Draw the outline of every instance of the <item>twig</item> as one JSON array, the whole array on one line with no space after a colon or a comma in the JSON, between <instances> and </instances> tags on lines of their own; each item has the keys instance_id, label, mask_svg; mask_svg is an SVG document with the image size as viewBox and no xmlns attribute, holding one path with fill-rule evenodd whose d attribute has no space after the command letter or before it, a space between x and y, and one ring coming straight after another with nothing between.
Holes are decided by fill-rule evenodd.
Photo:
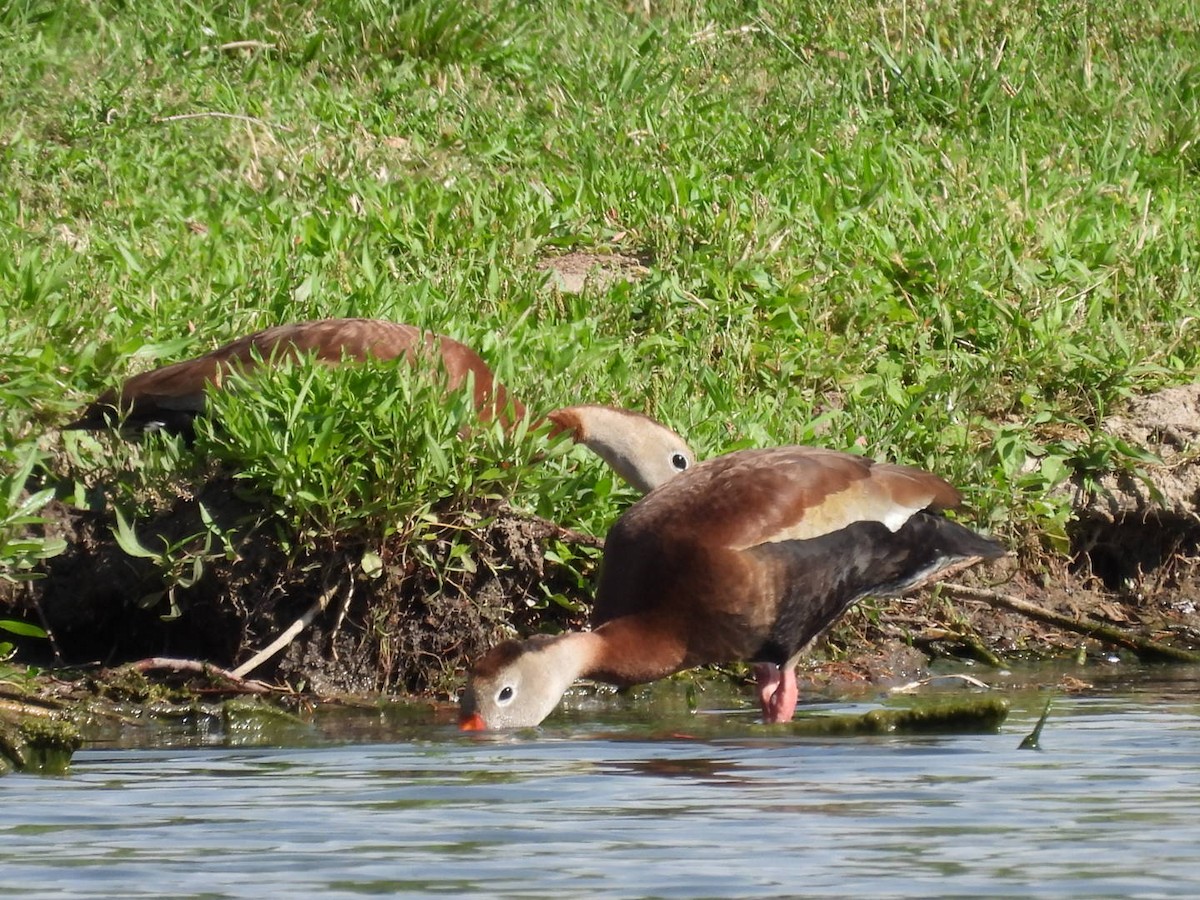
<instances>
[{"instance_id":1,"label":"twig","mask_svg":"<svg viewBox=\"0 0 1200 900\"><path fill-rule=\"evenodd\" d=\"M215 676L231 683L237 687L250 693L259 694L270 693L271 687L256 681L246 681L242 675L202 661L175 658L153 657L128 664L127 668L143 673L154 670L163 670L199 674L209 677Z\"/></svg>"},{"instance_id":2,"label":"twig","mask_svg":"<svg viewBox=\"0 0 1200 900\"><path fill-rule=\"evenodd\" d=\"M980 637L971 631L964 628L957 634L957 639L964 644L977 660L995 669L1002 669L1005 665L1002 659L988 648Z\"/></svg>"},{"instance_id":3,"label":"twig","mask_svg":"<svg viewBox=\"0 0 1200 900\"><path fill-rule=\"evenodd\" d=\"M1051 695L1047 700L1042 713L1032 732L1021 741L1018 749L1026 749L1037 750L1041 749L1040 744L1040 738L1048 717L1054 697Z\"/></svg>"},{"instance_id":4,"label":"twig","mask_svg":"<svg viewBox=\"0 0 1200 900\"><path fill-rule=\"evenodd\" d=\"M203 118L217 118L241 121L256 124L286 132L294 130L284 125L272 123L258 118L240 114L232 114L214 111L201 112L152 117L152 121L158 123Z\"/></svg>"},{"instance_id":5,"label":"twig","mask_svg":"<svg viewBox=\"0 0 1200 900\"><path fill-rule=\"evenodd\" d=\"M292 642L315 618L319 613L323 611L336 590L336 586L328 588L306 612L286 629L269 645L232 671L235 677L242 678Z\"/></svg>"},{"instance_id":6,"label":"twig","mask_svg":"<svg viewBox=\"0 0 1200 900\"><path fill-rule=\"evenodd\" d=\"M603 549L604 543L603 538L592 535L573 529L555 524L553 529L548 536L573 544Z\"/></svg>"},{"instance_id":7,"label":"twig","mask_svg":"<svg viewBox=\"0 0 1200 900\"><path fill-rule=\"evenodd\" d=\"M59 711L65 708L66 704L55 698L29 694L19 689L9 690L7 686L11 685L15 688L12 682L0 681L0 703L8 702L39 706L50 712Z\"/></svg>"},{"instance_id":8,"label":"twig","mask_svg":"<svg viewBox=\"0 0 1200 900\"><path fill-rule=\"evenodd\" d=\"M912 694L917 692L922 688L936 683L952 681L960 682L965 687L987 690L991 688L988 684L973 676L959 673L951 673L951 674L932 676L889 688L889 694Z\"/></svg>"},{"instance_id":9,"label":"twig","mask_svg":"<svg viewBox=\"0 0 1200 900\"><path fill-rule=\"evenodd\" d=\"M353 575L351 575L349 584L328 638L331 658L336 662L340 662L335 640L346 617L351 603L354 591Z\"/></svg>"},{"instance_id":10,"label":"twig","mask_svg":"<svg viewBox=\"0 0 1200 900\"><path fill-rule=\"evenodd\" d=\"M37 614L44 632L48 640L56 665L61 666L65 663L52 627L42 608L41 604L35 595L32 599L32 604Z\"/></svg>"},{"instance_id":11,"label":"twig","mask_svg":"<svg viewBox=\"0 0 1200 900\"><path fill-rule=\"evenodd\" d=\"M1200 653L1179 649L1109 625L1087 621L1060 614L1030 602L996 591L969 587L965 585L942 583L940 589L958 598L984 602L993 607L1011 610L1033 619L1105 642L1133 650L1141 660L1163 660L1194 663L1200 662Z\"/></svg>"},{"instance_id":12,"label":"twig","mask_svg":"<svg viewBox=\"0 0 1200 900\"><path fill-rule=\"evenodd\" d=\"M0 713L8 713L26 716L38 716L44 718L52 718L58 714L55 710L31 703L27 700L23 701L0 696Z\"/></svg>"},{"instance_id":13,"label":"twig","mask_svg":"<svg viewBox=\"0 0 1200 900\"><path fill-rule=\"evenodd\" d=\"M217 46L218 51L227 51L247 49L278 50L276 45L258 40L239 40L225 43Z\"/></svg>"}]
</instances>

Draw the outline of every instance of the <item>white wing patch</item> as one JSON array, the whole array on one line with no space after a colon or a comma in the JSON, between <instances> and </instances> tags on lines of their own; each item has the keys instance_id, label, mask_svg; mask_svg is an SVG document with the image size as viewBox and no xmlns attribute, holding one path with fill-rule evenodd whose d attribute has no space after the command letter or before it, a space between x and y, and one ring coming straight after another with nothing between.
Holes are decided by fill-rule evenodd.
<instances>
[{"instance_id":1,"label":"white wing patch","mask_svg":"<svg viewBox=\"0 0 1200 900\"><path fill-rule=\"evenodd\" d=\"M881 523L894 534L916 513L925 508L933 499L932 494L917 497L908 503L901 503L889 496L868 478L851 484L846 490L827 496L818 506L805 510L802 518L794 524L766 538L762 543L774 543L812 539L833 533L856 523L872 521ZM734 549L748 549L747 545Z\"/></svg>"}]
</instances>

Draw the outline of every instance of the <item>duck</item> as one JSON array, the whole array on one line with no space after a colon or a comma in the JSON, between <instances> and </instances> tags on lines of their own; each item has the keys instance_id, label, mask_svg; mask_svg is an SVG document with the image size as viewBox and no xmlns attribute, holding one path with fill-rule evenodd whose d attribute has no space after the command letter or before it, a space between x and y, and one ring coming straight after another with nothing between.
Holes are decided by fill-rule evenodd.
<instances>
[{"instance_id":1,"label":"duck","mask_svg":"<svg viewBox=\"0 0 1200 900\"><path fill-rule=\"evenodd\" d=\"M155 431L191 435L195 419L205 412L206 390L211 386L219 389L230 372L248 372L259 366L293 360L309 355L324 363L335 364L345 361L388 360L403 356L411 365L424 358L444 368L447 389L458 390L472 377L474 405L484 423L498 419L506 429L525 415L525 408L497 379L483 359L470 347L450 337L389 320L362 318L328 318L273 326L236 339L205 354L135 375L118 387L105 391L84 409L79 418L65 426L65 430L103 430L117 427L123 436L132 437Z\"/></svg>"},{"instance_id":2,"label":"duck","mask_svg":"<svg viewBox=\"0 0 1200 900\"><path fill-rule=\"evenodd\" d=\"M654 418L633 410L596 404L581 404L558 408L545 415L551 437L566 435L577 444L587 448L599 457L633 488L644 495L696 464L696 456L685 441L675 432Z\"/></svg>"},{"instance_id":3,"label":"duck","mask_svg":"<svg viewBox=\"0 0 1200 900\"><path fill-rule=\"evenodd\" d=\"M144 372L99 395L64 430L102 431L116 429L123 437L134 438L156 431L193 437L195 419L205 412L207 389L221 388L230 372L249 372L257 367L310 356L325 363L403 358L412 365L427 362L443 370L447 391L461 390L470 380L473 404L482 422L498 421L507 431L529 415L525 406L497 378L489 366L471 347L449 336L388 320L365 318L327 318L274 326L246 335L203 355ZM546 425L550 439L565 435L593 451L635 489L643 494L695 464L695 454L681 436L664 424L637 411L595 404L578 404L556 408L531 424L531 431Z\"/></svg>"},{"instance_id":4,"label":"duck","mask_svg":"<svg viewBox=\"0 0 1200 900\"><path fill-rule=\"evenodd\" d=\"M921 469L824 448L787 446L740 450L705 460L659 485L622 514L606 536L590 629L502 642L476 660L461 698L459 727L467 731L534 727L547 718L576 679L586 678L624 687L649 682L701 665L746 662L754 666L763 718L768 724L791 721L798 699L796 667L805 651L858 600L866 596L895 596L1007 551L1001 544L946 516L946 511L962 506L962 495L947 481Z\"/></svg>"}]
</instances>

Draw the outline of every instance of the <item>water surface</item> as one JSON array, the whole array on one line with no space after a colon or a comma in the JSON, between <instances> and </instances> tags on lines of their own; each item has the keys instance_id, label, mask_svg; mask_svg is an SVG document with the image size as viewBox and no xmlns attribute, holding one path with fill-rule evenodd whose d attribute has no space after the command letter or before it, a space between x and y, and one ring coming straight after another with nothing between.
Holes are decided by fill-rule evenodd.
<instances>
[{"instance_id":1,"label":"water surface","mask_svg":"<svg viewBox=\"0 0 1200 900\"><path fill-rule=\"evenodd\" d=\"M193 897L477 895L487 897L928 897L1200 897L1200 698L1196 671L1162 669L1109 679L1080 694L1058 695L1038 752L1017 749L1041 712L1045 692L1013 692L1014 712L998 734L816 739L773 733L742 713L699 715L664 727L627 710L605 717L576 712L536 732L504 737L461 736L452 727L370 711L358 719L355 743L333 740L319 717L302 747L229 746L237 736L181 734L159 749L83 749L67 777L10 776L0 781L0 868L7 897ZM865 709L870 699L822 708Z\"/></svg>"}]
</instances>

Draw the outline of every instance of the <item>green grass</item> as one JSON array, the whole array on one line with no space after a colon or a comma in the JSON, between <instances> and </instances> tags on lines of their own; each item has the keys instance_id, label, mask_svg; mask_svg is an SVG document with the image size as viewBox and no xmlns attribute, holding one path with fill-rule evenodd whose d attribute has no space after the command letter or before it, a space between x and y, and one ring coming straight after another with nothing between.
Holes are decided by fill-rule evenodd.
<instances>
[{"instance_id":1,"label":"green grass","mask_svg":"<svg viewBox=\"0 0 1200 900\"><path fill-rule=\"evenodd\" d=\"M993 2L654 2L650 16L616 0L537 2L122 3L16 1L0 11L0 184L0 432L12 460L36 444L51 475L93 484L112 471L152 468L147 484L182 465L174 455L61 440L51 429L101 388L145 367L191 355L262 325L317 316L378 315L434 328L473 344L534 410L585 400L637 406L679 428L704 456L746 444L817 443L925 465L963 485L982 522L1011 538L1061 548L1068 508L1046 492L1069 475L1137 465L1137 452L1095 434L1098 422L1131 394L1194 378L1198 361L1195 240L1200 204L1200 44L1196 6L1169 0L998 4ZM326 435L322 460L303 459L267 415L243 408L227 448L303 529L395 521L460 487L512 494L518 504L599 529L615 514L621 494L594 464L578 475L563 462L506 469L489 481L505 447L450 450L454 418L398 421L394 404L364 429L372 464L334 471L349 438ZM650 267L646 278L568 297L548 289L538 261L566 249L635 254ZM284 465L312 473L301 497L270 464L283 453ZM284 375L264 388L284 408L302 376Z\"/></svg>"}]
</instances>

